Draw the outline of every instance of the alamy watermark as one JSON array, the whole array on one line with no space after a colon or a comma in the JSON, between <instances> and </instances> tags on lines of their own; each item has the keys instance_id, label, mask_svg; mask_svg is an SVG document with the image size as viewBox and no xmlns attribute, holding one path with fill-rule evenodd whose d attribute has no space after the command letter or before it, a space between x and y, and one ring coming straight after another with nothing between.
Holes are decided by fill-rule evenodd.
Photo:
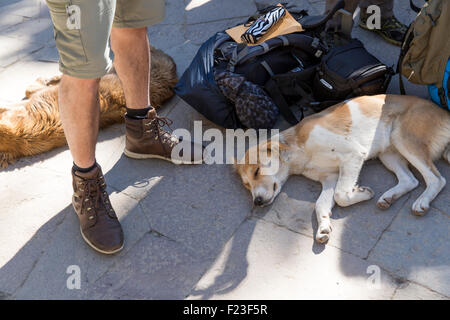
<instances>
[{"instance_id":1,"label":"alamy watermark","mask_svg":"<svg viewBox=\"0 0 450 320\"><path fill-rule=\"evenodd\" d=\"M381 287L381 270L379 266L375 265L369 265L367 268L366 273L370 275L366 280L366 284L368 289L380 289Z\"/></svg>"},{"instance_id":2,"label":"alamy watermark","mask_svg":"<svg viewBox=\"0 0 450 320\"><path fill-rule=\"evenodd\" d=\"M66 285L67 289L72 290L77 289L77 290L81 289L81 270L79 266L77 265L69 265L66 270L66 274L70 274L66 281Z\"/></svg>"},{"instance_id":3,"label":"alamy watermark","mask_svg":"<svg viewBox=\"0 0 450 320\"><path fill-rule=\"evenodd\" d=\"M368 29L372 30L377 29L381 29L381 10L379 6L375 5L371 5L367 7L366 13L369 14L366 21L366 25Z\"/></svg>"},{"instance_id":4,"label":"alamy watermark","mask_svg":"<svg viewBox=\"0 0 450 320\"><path fill-rule=\"evenodd\" d=\"M202 154L194 154L195 159L202 158L204 164L261 164L261 175L270 175L276 173L279 168L279 149L280 137L278 129L244 129L226 129L225 133L217 128L211 128L203 131L202 126L202 121L194 121L194 127L193 134L186 129L177 129L172 132L175 135L190 143L179 143L173 147L171 157L174 159L181 158L181 155L191 155L191 142L197 145L201 145L205 142L209 142ZM198 148L195 148L193 153L202 151ZM263 142L270 141L270 145Z\"/></svg>"}]
</instances>

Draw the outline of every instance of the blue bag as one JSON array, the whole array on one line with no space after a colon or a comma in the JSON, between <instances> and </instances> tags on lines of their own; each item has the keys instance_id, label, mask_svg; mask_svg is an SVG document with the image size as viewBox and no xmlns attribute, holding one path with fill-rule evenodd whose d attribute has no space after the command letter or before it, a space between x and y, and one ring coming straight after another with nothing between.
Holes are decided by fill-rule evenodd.
<instances>
[{"instance_id":1,"label":"blue bag","mask_svg":"<svg viewBox=\"0 0 450 320\"><path fill-rule=\"evenodd\" d=\"M449 90L450 82L449 84L450 68L450 58L446 66L443 83L443 87L445 91L445 97L447 101L447 106L445 107L450 111L450 103L449 94L450 88ZM441 103L440 98L438 92L438 88L434 84L432 85L428 85L428 89L431 100L440 106L444 108L445 108Z\"/></svg>"}]
</instances>

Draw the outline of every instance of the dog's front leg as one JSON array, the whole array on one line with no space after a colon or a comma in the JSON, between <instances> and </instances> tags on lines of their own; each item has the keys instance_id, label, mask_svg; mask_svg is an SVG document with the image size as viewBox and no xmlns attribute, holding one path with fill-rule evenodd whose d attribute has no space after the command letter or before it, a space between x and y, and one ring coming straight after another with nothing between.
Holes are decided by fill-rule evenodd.
<instances>
[{"instance_id":1,"label":"dog's front leg","mask_svg":"<svg viewBox=\"0 0 450 320\"><path fill-rule=\"evenodd\" d=\"M368 187L357 186L357 181L365 159L361 153L355 152L347 155L347 157L342 160L339 171L339 178L335 190L334 199L339 206L344 207L370 199L374 196L374 192Z\"/></svg>"},{"instance_id":2,"label":"dog's front leg","mask_svg":"<svg viewBox=\"0 0 450 320\"><path fill-rule=\"evenodd\" d=\"M330 234L332 229L331 224L330 218L332 209L335 203L334 198L334 194L336 185L338 178L338 174L332 174L321 181L322 187L322 191L317 201L316 200L315 210L318 223L318 229L316 235L316 241L320 243L324 243L329 240Z\"/></svg>"}]
</instances>

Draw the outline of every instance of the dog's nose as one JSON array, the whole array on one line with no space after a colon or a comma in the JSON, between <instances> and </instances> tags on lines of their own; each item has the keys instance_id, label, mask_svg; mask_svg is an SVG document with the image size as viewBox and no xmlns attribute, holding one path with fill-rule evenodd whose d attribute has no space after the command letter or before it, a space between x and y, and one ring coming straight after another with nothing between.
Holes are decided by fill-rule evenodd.
<instances>
[{"instance_id":1,"label":"dog's nose","mask_svg":"<svg viewBox=\"0 0 450 320\"><path fill-rule=\"evenodd\" d=\"M257 206L261 206L263 204L263 200L261 196L259 196L254 199L254 204Z\"/></svg>"}]
</instances>

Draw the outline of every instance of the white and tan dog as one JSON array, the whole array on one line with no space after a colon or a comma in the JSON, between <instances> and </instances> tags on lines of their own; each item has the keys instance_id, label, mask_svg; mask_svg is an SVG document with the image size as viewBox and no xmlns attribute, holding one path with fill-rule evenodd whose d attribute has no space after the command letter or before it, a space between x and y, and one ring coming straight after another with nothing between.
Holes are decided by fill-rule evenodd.
<instances>
[{"instance_id":1,"label":"white and tan dog","mask_svg":"<svg viewBox=\"0 0 450 320\"><path fill-rule=\"evenodd\" d=\"M429 207L431 202L445 186L446 180L440 174L432 162L442 155L450 164L450 113L438 107L431 102L417 97L393 95L378 95L358 97L333 106L320 113L307 117L297 125L286 130L278 135L279 141L274 149L274 141L263 142L247 151L244 163L235 166L246 188L251 191L255 205L260 206L271 204L280 191L282 186L290 175L301 174L313 180L321 182L323 188L315 207L318 224L316 240L321 243L326 242L329 238L331 230L330 215L335 202L341 206L347 206L373 198L374 193L370 188L358 186L357 181L364 161L376 157L397 176L398 184L384 193L377 202L378 208L387 209L397 199L417 187L418 181L408 167L408 162L420 172L426 183L426 189L412 205L413 214L423 215ZM268 152L277 152L279 160L279 168L275 174L262 176L260 168L269 165L259 158L256 164L248 164L249 152L255 152L256 148L263 149L267 148Z\"/></svg>"}]
</instances>

